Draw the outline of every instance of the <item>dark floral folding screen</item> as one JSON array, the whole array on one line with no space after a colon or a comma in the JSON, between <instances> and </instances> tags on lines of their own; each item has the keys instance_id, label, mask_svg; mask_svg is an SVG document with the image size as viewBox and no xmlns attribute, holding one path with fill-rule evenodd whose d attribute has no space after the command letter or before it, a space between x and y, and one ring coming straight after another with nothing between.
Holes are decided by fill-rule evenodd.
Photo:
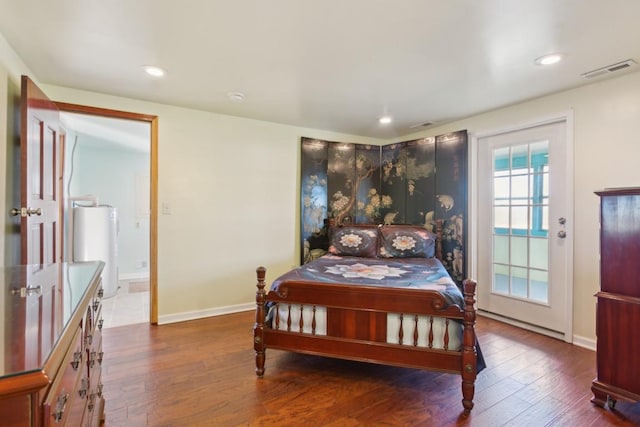
<instances>
[{"instance_id":1,"label":"dark floral folding screen","mask_svg":"<svg viewBox=\"0 0 640 427\"><path fill-rule=\"evenodd\" d=\"M466 269L464 264L467 206L467 132L463 130L449 134L380 146L335 142L306 138L302 138L301 183L301 217L302 261L307 251L326 242L321 235L327 218L333 218L338 224L345 223L368 224L372 223L420 225L432 231L436 220L444 219L443 240L443 261L453 278L460 281L465 277Z\"/></svg>"}]
</instances>

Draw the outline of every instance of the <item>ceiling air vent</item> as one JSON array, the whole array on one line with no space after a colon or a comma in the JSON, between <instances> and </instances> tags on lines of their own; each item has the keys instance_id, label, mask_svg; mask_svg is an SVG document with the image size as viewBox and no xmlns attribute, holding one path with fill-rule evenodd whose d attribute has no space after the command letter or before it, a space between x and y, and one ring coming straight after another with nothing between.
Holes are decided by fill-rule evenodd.
<instances>
[{"instance_id":1,"label":"ceiling air vent","mask_svg":"<svg viewBox=\"0 0 640 427\"><path fill-rule=\"evenodd\" d=\"M412 125L408 128L412 129L424 127L427 127L433 125L433 122L422 122L424 123L420 123Z\"/></svg>"},{"instance_id":2,"label":"ceiling air vent","mask_svg":"<svg viewBox=\"0 0 640 427\"><path fill-rule=\"evenodd\" d=\"M581 74L584 78L590 79L604 75L623 70L636 66L637 64L634 60L631 59L624 61L604 67L597 69Z\"/></svg>"}]
</instances>

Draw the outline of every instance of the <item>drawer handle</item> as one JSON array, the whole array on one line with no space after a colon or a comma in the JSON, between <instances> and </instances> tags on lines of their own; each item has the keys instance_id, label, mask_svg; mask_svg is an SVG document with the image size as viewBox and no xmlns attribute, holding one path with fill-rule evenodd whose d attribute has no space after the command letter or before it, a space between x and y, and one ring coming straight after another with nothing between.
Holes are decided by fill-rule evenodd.
<instances>
[{"instance_id":1,"label":"drawer handle","mask_svg":"<svg viewBox=\"0 0 640 427\"><path fill-rule=\"evenodd\" d=\"M104 294L104 289L102 288L100 288L97 295L98 295L99 298L103 298Z\"/></svg>"},{"instance_id":2,"label":"drawer handle","mask_svg":"<svg viewBox=\"0 0 640 427\"><path fill-rule=\"evenodd\" d=\"M88 385L86 378L82 378L81 381L81 388L78 390L79 396L84 399L87 393Z\"/></svg>"},{"instance_id":3,"label":"drawer handle","mask_svg":"<svg viewBox=\"0 0 640 427\"><path fill-rule=\"evenodd\" d=\"M99 397L102 397L103 390L103 386L104 387L102 383L99 383L98 388L98 393L97 393Z\"/></svg>"},{"instance_id":4,"label":"drawer handle","mask_svg":"<svg viewBox=\"0 0 640 427\"><path fill-rule=\"evenodd\" d=\"M96 395L97 394L93 393L89 396L89 403L87 409L91 412L92 412L94 408L94 404Z\"/></svg>"},{"instance_id":5,"label":"drawer handle","mask_svg":"<svg viewBox=\"0 0 640 427\"><path fill-rule=\"evenodd\" d=\"M95 299L93 303L93 310L96 311L97 311L100 305L100 301L99 299Z\"/></svg>"},{"instance_id":6,"label":"drawer handle","mask_svg":"<svg viewBox=\"0 0 640 427\"><path fill-rule=\"evenodd\" d=\"M63 417L66 406L67 400L68 402L69 394L67 393L63 393L59 396L58 396L56 405L56 409L53 415L54 421L57 423L61 421Z\"/></svg>"},{"instance_id":7,"label":"drawer handle","mask_svg":"<svg viewBox=\"0 0 640 427\"><path fill-rule=\"evenodd\" d=\"M98 353L98 360L99 364L102 364L104 354L105 353L101 351L101 352Z\"/></svg>"},{"instance_id":8,"label":"drawer handle","mask_svg":"<svg viewBox=\"0 0 640 427\"><path fill-rule=\"evenodd\" d=\"M104 320L102 319L100 319L98 323L98 328L101 330L103 326Z\"/></svg>"},{"instance_id":9,"label":"drawer handle","mask_svg":"<svg viewBox=\"0 0 640 427\"><path fill-rule=\"evenodd\" d=\"M78 367L80 362L82 358L82 352L75 352L74 355L73 361L70 362L72 367L74 370L78 370Z\"/></svg>"},{"instance_id":10,"label":"drawer handle","mask_svg":"<svg viewBox=\"0 0 640 427\"><path fill-rule=\"evenodd\" d=\"M93 368L95 365L96 355L96 351L92 351L90 355L90 360L89 364L90 368Z\"/></svg>"},{"instance_id":11,"label":"drawer handle","mask_svg":"<svg viewBox=\"0 0 640 427\"><path fill-rule=\"evenodd\" d=\"M92 334L90 334L85 337L85 347L86 345L88 347L92 345Z\"/></svg>"}]
</instances>

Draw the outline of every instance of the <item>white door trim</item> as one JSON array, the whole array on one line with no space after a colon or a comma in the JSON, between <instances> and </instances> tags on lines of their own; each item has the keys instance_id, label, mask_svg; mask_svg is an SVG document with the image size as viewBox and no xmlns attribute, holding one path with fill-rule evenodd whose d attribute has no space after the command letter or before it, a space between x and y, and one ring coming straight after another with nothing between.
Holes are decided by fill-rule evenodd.
<instances>
[{"instance_id":1,"label":"white door trim","mask_svg":"<svg viewBox=\"0 0 640 427\"><path fill-rule=\"evenodd\" d=\"M479 230L477 216L479 207L478 194L478 161L479 139L487 137L561 121L566 121L566 162L565 166L567 177L566 188L564 196L571 208L567 214L566 232L570 237L573 244L575 212L574 193L574 113L572 109L541 117L518 124L470 133L468 186L469 190L469 245L470 249L467 261L471 277L478 277L478 234ZM572 244L567 247L566 289L564 329L564 342L573 343L573 291L574 285L573 281L574 251ZM532 327L528 328L526 324L521 324L522 327L544 333L543 329ZM477 286L484 286L481 282Z\"/></svg>"}]
</instances>

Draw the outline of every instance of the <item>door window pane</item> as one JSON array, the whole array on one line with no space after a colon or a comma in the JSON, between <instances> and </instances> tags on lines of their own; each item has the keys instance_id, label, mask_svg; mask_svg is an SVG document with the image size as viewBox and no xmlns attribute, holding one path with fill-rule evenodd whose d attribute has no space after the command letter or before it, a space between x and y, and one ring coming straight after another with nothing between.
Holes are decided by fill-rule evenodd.
<instances>
[{"instance_id":1,"label":"door window pane","mask_svg":"<svg viewBox=\"0 0 640 427\"><path fill-rule=\"evenodd\" d=\"M528 227L528 213L529 209L525 206L514 206L511 210L512 213L511 218L511 233L517 235L522 235L527 233Z\"/></svg>"},{"instance_id":2,"label":"door window pane","mask_svg":"<svg viewBox=\"0 0 640 427\"><path fill-rule=\"evenodd\" d=\"M511 237L511 249L510 253L511 257L510 260L510 264L518 266L527 267L528 261L528 241L527 237Z\"/></svg>"},{"instance_id":3,"label":"door window pane","mask_svg":"<svg viewBox=\"0 0 640 427\"><path fill-rule=\"evenodd\" d=\"M511 295L522 298L527 298L528 294L528 277L526 268L511 267L510 283L511 287Z\"/></svg>"},{"instance_id":4,"label":"door window pane","mask_svg":"<svg viewBox=\"0 0 640 427\"><path fill-rule=\"evenodd\" d=\"M509 177L498 177L494 179L494 204L499 205L508 204L508 199L510 195L509 186Z\"/></svg>"},{"instance_id":5,"label":"door window pane","mask_svg":"<svg viewBox=\"0 0 640 427\"><path fill-rule=\"evenodd\" d=\"M531 293L530 298L544 303L548 303L548 272L539 270L530 270L530 285Z\"/></svg>"},{"instance_id":6,"label":"door window pane","mask_svg":"<svg viewBox=\"0 0 640 427\"><path fill-rule=\"evenodd\" d=\"M537 141L530 143L493 150L494 167L493 180L493 281L492 288L494 292L522 299L529 299L544 303L548 302L548 280L549 254L548 231L549 176L548 171L548 141Z\"/></svg>"},{"instance_id":7,"label":"door window pane","mask_svg":"<svg viewBox=\"0 0 640 427\"><path fill-rule=\"evenodd\" d=\"M493 151L494 161L494 170L497 176L500 176L502 171L508 175L510 171L510 150L508 147L506 148L497 149Z\"/></svg>"},{"instance_id":8,"label":"door window pane","mask_svg":"<svg viewBox=\"0 0 640 427\"><path fill-rule=\"evenodd\" d=\"M511 147L511 166L512 170L523 169L528 168L528 163L529 149L528 145L522 145L516 146Z\"/></svg>"},{"instance_id":9,"label":"door window pane","mask_svg":"<svg viewBox=\"0 0 640 427\"><path fill-rule=\"evenodd\" d=\"M494 229L496 234L507 234L509 230L509 223L510 225L509 216L509 207L494 207Z\"/></svg>"},{"instance_id":10,"label":"door window pane","mask_svg":"<svg viewBox=\"0 0 640 427\"><path fill-rule=\"evenodd\" d=\"M493 256L494 262L498 263L509 264L509 236L494 235L494 251Z\"/></svg>"},{"instance_id":11,"label":"door window pane","mask_svg":"<svg viewBox=\"0 0 640 427\"><path fill-rule=\"evenodd\" d=\"M530 267L543 270L548 270L548 263L549 249L548 240L545 238L531 238L529 243L530 247L530 254L529 263Z\"/></svg>"},{"instance_id":12,"label":"door window pane","mask_svg":"<svg viewBox=\"0 0 640 427\"><path fill-rule=\"evenodd\" d=\"M525 205L529 204L529 190L528 186L529 176L527 175L520 175L518 176L513 176L511 182L511 203L515 205Z\"/></svg>"},{"instance_id":13,"label":"door window pane","mask_svg":"<svg viewBox=\"0 0 640 427\"><path fill-rule=\"evenodd\" d=\"M494 264L493 266L494 268L493 291L502 294L509 295L509 267L506 265Z\"/></svg>"}]
</instances>

